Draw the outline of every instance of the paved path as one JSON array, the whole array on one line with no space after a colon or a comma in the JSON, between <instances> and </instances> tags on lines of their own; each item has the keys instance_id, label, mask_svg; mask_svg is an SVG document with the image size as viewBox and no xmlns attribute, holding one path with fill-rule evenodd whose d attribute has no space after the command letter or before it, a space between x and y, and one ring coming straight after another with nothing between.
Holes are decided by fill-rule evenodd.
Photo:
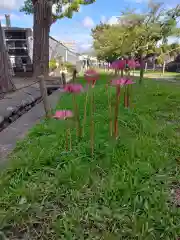
<instances>
[{"instance_id":1,"label":"paved path","mask_svg":"<svg viewBox=\"0 0 180 240\"><path fill-rule=\"evenodd\" d=\"M30 86L30 87L23 89L22 89L19 91L7 94L6 94L4 98L0 100L0 125L2 121L12 115L13 112L17 112L20 107L25 106L28 104L30 104L36 100L38 97L39 99L41 95L40 94L39 87L37 86Z\"/></svg>"},{"instance_id":2,"label":"paved path","mask_svg":"<svg viewBox=\"0 0 180 240\"><path fill-rule=\"evenodd\" d=\"M2 99L0 97L0 130L4 127L5 121L14 114L18 112L19 110L23 108L32 104L41 96L39 88L39 83L35 83L36 81L32 78L27 79L21 78L14 78L14 82L16 86L17 89L21 89L14 92L6 94ZM59 87L61 83L61 82L60 78L52 78L50 77L47 81L46 79L46 84L48 88L53 87ZM71 78L71 76L66 76L68 82Z\"/></svg>"},{"instance_id":3,"label":"paved path","mask_svg":"<svg viewBox=\"0 0 180 240\"><path fill-rule=\"evenodd\" d=\"M16 145L16 142L24 138L30 128L31 128L44 116L45 112L44 113L43 103L41 102L34 107L28 112L26 113L10 125L7 128L0 132L0 164L2 164L6 159L8 154L13 150ZM51 107L55 107L60 97L60 92L56 90L53 94L48 97L51 105Z\"/></svg>"},{"instance_id":4,"label":"paved path","mask_svg":"<svg viewBox=\"0 0 180 240\"><path fill-rule=\"evenodd\" d=\"M36 105L24 114L25 111L23 109L27 107L28 105L33 103L35 100L40 98L40 92L38 83L33 85L15 92L11 93L5 95L4 99L0 99L0 131L0 147L0 163L6 158L8 153L10 153L15 146L17 141L23 138L29 129L40 119L44 116L44 109L42 103ZM25 80L22 78L13 79L17 88L21 88L33 83L34 81L33 79L29 79ZM51 105L54 107L58 100L60 95L60 91L56 91L48 97ZM50 78L46 83L47 87L59 87L59 80ZM8 126L6 124L8 118L8 120L14 117L16 119L12 119L12 123ZM21 109L22 109L22 116L18 118L17 114L18 115ZM67 83L71 79L70 75L66 77ZM4 128L4 123L5 125L6 128Z\"/></svg>"}]
</instances>

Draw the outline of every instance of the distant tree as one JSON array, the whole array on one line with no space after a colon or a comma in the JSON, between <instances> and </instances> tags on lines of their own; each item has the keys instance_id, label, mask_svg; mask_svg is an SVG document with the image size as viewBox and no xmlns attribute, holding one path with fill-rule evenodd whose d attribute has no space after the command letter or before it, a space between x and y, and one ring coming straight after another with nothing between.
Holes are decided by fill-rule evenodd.
<instances>
[{"instance_id":1,"label":"distant tree","mask_svg":"<svg viewBox=\"0 0 180 240\"><path fill-rule=\"evenodd\" d=\"M180 16L180 5L179 3L176 7L171 9L167 11L161 24L162 32L162 38L163 44L167 44L169 35L170 36L179 36L180 34L180 29L178 28L177 27L178 20Z\"/></svg>"},{"instance_id":2,"label":"distant tree","mask_svg":"<svg viewBox=\"0 0 180 240\"><path fill-rule=\"evenodd\" d=\"M141 66L140 79L140 83L143 76L144 62L144 58L150 46L152 45L160 39L159 34L160 36L160 26L158 23L154 23L154 17L156 13L154 10L152 13L144 14L137 14L130 12L124 12L119 20L119 24L107 27L106 25L102 26L102 25L98 26L93 30L92 35L94 39L94 47L99 55L105 58L109 58L113 59L113 57L131 56L135 56L140 59Z\"/></svg>"},{"instance_id":3,"label":"distant tree","mask_svg":"<svg viewBox=\"0 0 180 240\"><path fill-rule=\"evenodd\" d=\"M174 60L180 53L180 44L178 43L174 43L170 44L170 53L169 51L170 56L174 57Z\"/></svg>"},{"instance_id":4,"label":"distant tree","mask_svg":"<svg viewBox=\"0 0 180 240\"><path fill-rule=\"evenodd\" d=\"M166 63L169 58L170 60L170 54L169 54L171 47L170 49L170 45L166 44L162 44L159 48L160 50L160 54L157 59L157 63L162 65L163 67L162 72L164 75Z\"/></svg>"},{"instance_id":5,"label":"distant tree","mask_svg":"<svg viewBox=\"0 0 180 240\"><path fill-rule=\"evenodd\" d=\"M151 52L155 51L157 44L160 40L164 39L169 36L177 34L178 30L176 27L177 21L179 14L179 7L174 8L170 11L164 11L161 4L150 1L149 8L149 12L141 14L137 14L131 11L123 13L119 19L119 23L116 25L111 25L113 26L102 24L98 25L94 30L93 28L92 34L94 41L94 47L97 53L100 57L105 59L120 56L135 56L139 59L141 67L140 68L140 83L142 82L144 71L144 60L147 55ZM176 24L170 26L174 28L168 27L172 19Z\"/></svg>"}]
</instances>

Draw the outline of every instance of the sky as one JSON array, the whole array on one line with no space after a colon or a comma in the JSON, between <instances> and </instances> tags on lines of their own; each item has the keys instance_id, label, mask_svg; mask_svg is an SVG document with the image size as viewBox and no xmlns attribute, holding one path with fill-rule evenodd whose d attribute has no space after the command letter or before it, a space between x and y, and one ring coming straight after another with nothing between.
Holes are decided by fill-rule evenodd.
<instances>
[{"instance_id":1,"label":"sky","mask_svg":"<svg viewBox=\"0 0 180 240\"><path fill-rule=\"evenodd\" d=\"M86 52L91 48L92 44L91 29L97 25L100 21L104 22L108 22L109 24L113 24L117 22L117 16L119 16L123 10L130 9L136 9L137 12L143 12L147 7L147 0L96 0L96 2L90 5L81 6L79 12L74 14L72 19L65 18L57 21L56 23L52 24L51 29L50 35L56 39L64 42L71 43L75 44L76 51L81 52ZM11 14L11 25L18 27L28 27L32 28L33 24L33 20L32 15L26 15L18 11L23 4L24 0L0 0L0 20L2 25L6 25L5 24L4 14ZM171 8L178 4L179 0L164 0L165 7ZM171 41L175 41L172 38Z\"/></svg>"}]
</instances>

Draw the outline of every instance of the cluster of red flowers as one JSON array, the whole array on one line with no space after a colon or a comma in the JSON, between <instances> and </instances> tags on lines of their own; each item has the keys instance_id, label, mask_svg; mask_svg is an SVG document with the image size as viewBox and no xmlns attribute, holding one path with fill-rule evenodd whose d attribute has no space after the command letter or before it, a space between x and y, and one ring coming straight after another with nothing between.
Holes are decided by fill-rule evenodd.
<instances>
[{"instance_id":1,"label":"cluster of red flowers","mask_svg":"<svg viewBox=\"0 0 180 240\"><path fill-rule=\"evenodd\" d=\"M131 59L127 60L117 60L112 63L111 66L112 69L120 70L124 70L127 66L129 69L133 69L140 66L139 62L134 60L135 59Z\"/></svg>"},{"instance_id":2,"label":"cluster of red flowers","mask_svg":"<svg viewBox=\"0 0 180 240\"><path fill-rule=\"evenodd\" d=\"M111 80L110 85L116 87L116 102L115 106L114 125L114 135L116 139L118 136L118 113L120 98L120 90L123 86L124 90L124 107L129 107L129 101L130 97L129 90L129 85L135 84L134 83L129 76L130 74L126 74L126 76ZM78 106L76 100L75 95L85 91L85 90L81 84L75 84L69 83L71 84L66 84L63 88L64 92L73 94L73 100L75 103L74 113L70 110L62 110L56 111L55 115L53 117L56 119L60 119L65 120L70 118L75 117L78 124L77 125L77 129L80 134L81 130L81 126L80 122ZM111 68L117 70L125 70L126 72L127 73L132 69L136 68L139 64L139 63L132 59L128 60L117 60L111 64ZM95 86L96 82L99 78L99 75L94 69L90 69L85 72L84 76L86 80L88 85L86 86L94 88ZM93 148L93 137L91 137L92 141L92 150ZM91 104L94 104L92 99ZM86 112L86 106L84 111ZM94 109L93 106L92 109Z\"/></svg>"}]
</instances>

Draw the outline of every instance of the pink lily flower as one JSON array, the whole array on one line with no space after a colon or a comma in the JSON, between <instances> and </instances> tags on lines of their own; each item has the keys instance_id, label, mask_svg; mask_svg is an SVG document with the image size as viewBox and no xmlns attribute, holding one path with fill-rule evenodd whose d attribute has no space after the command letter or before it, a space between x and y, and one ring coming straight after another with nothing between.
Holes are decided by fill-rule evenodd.
<instances>
[{"instance_id":1,"label":"pink lily flower","mask_svg":"<svg viewBox=\"0 0 180 240\"><path fill-rule=\"evenodd\" d=\"M124 60L117 60L115 61L111 64L111 68L114 69L119 70L123 70L124 69L126 65L126 61Z\"/></svg>"},{"instance_id":2,"label":"pink lily flower","mask_svg":"<svg viewBox=\"0 0 180 240\"><path fill-rule=\"evenodd\" d=\"M124 86L126 82L126 79L124 78L119 78L121 79L116 79L111 81L111 85L113 86L117 86L115 87L120 86Z\"/></svg>"},{"instance_id":3,"label":"pink lily flower","mask_svg":"<svg viewBox=\"0 0 180 240\"><path fill-rule=\"evenodd\" d=\"M111 68L115 70L115 74L118 74L117 71L121 70L121 75L123 78L123 70L125 69L126 65L126 60L117 60L115 61L111 64Z\"/></svg>"},{"instance_id":4,"label":"pink lily flower","mask_svg":"<svg viewBox=\"0 0 180 240\"><path fill-rule=\"evenodd\" d=\"M90 69L86 71L84 75L87 81L88 80L93 81L93 80L97 80L99 76L99 75L94 69Z\"/></svg>"},{"instance_id":5,"label":"pink lily flower","mask_svg":"<svg viewBox=\"0 0 180 240\"><path fill-rule=\"evenodd\" d=\"M128 62L128 66L130 69L134 69L136 67L136 63L134 59L132 59L128 60L127 64Z\"/></svg>"},{"instance_id":6,"label":"pink lily flower","mask_svg":"<svg viewBox=\"0 0 180 240\"><path fill-rule=\"evenodd\" d=\"M119 70L123 70L125 68L126 64L126 60L118 60L117 62L118 68Z\"/></svg>"},{"instance_id":7,"label":"pink lily flower","mask_svg":"<svg viewBox=\"0 0 180 240\"><path fill-rule=\"evenodd\" d=\"M83 91L83 88L81 84L67 84L66 86L65 84L64 91L64 92L73 93L79 93Z\"/></svg>"},{"instance_id":8,"label":"pink lily flower","mask_svg":"<svg viewBox=\"0 0 180 240\"><path fill-rule=\"evenodd\" d=\"M140 64L137 60L136 63L136 67L140 67Z\"/></svg>"},{"instance_id":9,"label":"pink lily flower","mask_svg":"<svg viewBox=\"0 0 180 240\"><path fill-rule=\"evenodd\" d=\"M54 116L53 117L53 118L61 120L65 120L69 118L72 118L73 116L73 115L72 111L68 110L59 110L57 111L56 111Z\"/></svg>"},{"instance_id":10,"label":"pink lily flower","mask_svg":"<svg viewBox=\"0 0 180 240\"><path fill-rule=\"evenodd\" d=\"M124 85L128 85L135 84L135 82L134 82L130 79L125 79Z\"/></svg>"},{"instance_id":11,"label":"pink lily flower","mask_svg":"<svg viewBox=\"0 0 180 240\"><path fill-rule=\"evenodd\" d=\"M126 80L125 78L121 78L119 79L115 79L111 81L111 85L116 87L116 101L114 111L115 111L114 114L114 137L117 138L118 136L118 116L119 110L120 94L120 89L123 85L124 86Z\"/></svg>"},{"instance_id":12,"label":"pink lily flower","mask_svg":"<svg viewBox=\"0 0 180 240\"><path fill-rule=\"evenodd\" d=\"M97 80L98 80L99 76L99 75L94 69L90 69L86 71L84 75L84 76L87 81L87 82L92 84L92 87L94 87Z\"/></svg>"},{"instance_id":13,"label":"pink lily flower","mask_svg":"<svg viewBox=\"0 0 180 240\"><path fill-rule=\"evenodd\" d=\"M84 91L84 90L81 84L67 84L64 88L64 92L71 93L72 93L72 100L74 107L74 113L76 121L76 125L77 135L79 138L81 135L81 128L80 124L79 109L77 103L76 94L80 93L80 92Z\"/></svg>"},{"instance_id":14,"label":"pink lily flower","mask_svg":"<svg viewBox=\"0 0 180 240\"><path fill-rule=\"evenodd\" d=\"M121 79L117 79L111 80L111 85L113 86L117 86L115 87L119 86L122 86L134 84L135 82L134 83L131 79L127 78L119 78Z\"/></svg>"},{"instance_id":15,"label":"pink lily flower","mask_svg":"<svg viewBox=\"0 0 180 240\"><path fill-rule=\"evenodd\" d=\"M129 107L129 103L130 99L129 90L128 86L133 84L136 82L133 82L130 78L126 78L125 81L124 85L127 86L127 87L124 92L124 105L125 107Z\"/></svg>"},{"instance_id":16,"label":"pink lily flower","mask_svg":"<svg viewBox=\"0 0 180 240\"><path fill-rule=\"evenodd\" d=\"M116 61L112 62L113 63L109 66L111 67L109 68L116 69L118 68L117 61Z\"/></svg>"}]
</instances>

